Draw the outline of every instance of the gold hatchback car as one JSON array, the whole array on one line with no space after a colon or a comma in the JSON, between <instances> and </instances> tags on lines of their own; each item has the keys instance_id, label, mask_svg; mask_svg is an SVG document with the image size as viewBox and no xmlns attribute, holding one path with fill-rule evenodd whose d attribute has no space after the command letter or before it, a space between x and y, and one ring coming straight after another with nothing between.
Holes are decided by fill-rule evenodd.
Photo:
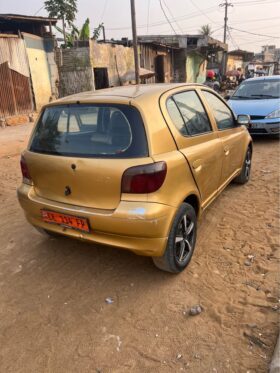
<instances>
[{"instance_id":1,"label":"gold hatchback car","mask_svg":"<svg viewBox=\"0 0 280 373\"><path fill-rule=\"evenodd\" d=\"M159 268L173 273L181 272L190 262L195 247L197 227L197 220L201 214L232 180L242 184L248 181L250 174L252 150L252 140L245 126L250 119L247 115L236 117L227 104L217 93L203 85L193 84L154 84L121 87L72 95L45 106L41 112L27 148L22 154L21 163L23 181L18 190L18 198L28 221L38 229L51 235L62 235L130 250L136 254L150 256Z\"/></svg>"}]
</instances>

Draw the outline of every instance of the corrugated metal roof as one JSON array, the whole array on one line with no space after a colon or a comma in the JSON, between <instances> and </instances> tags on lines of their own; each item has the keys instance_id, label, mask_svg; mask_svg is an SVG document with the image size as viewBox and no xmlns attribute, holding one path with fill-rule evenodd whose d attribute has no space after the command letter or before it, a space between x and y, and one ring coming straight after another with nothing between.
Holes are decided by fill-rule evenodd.
<instances>
[{"instance_id":1,"label":"corrugated metal roof","mask_svg":"<svg viewBox=\"0 0 280 373\"><path fill-rule=\"evenodd\" d=\"M16 14L0 14L0 21L3 20L8 21L8 20L20 22L33 22L40 23L44 25L49 25L49 23L50 23L54 25L57 23L58 19L56 18L43 17L35 16L24 15Z\"/></svg>"}]
</instances>

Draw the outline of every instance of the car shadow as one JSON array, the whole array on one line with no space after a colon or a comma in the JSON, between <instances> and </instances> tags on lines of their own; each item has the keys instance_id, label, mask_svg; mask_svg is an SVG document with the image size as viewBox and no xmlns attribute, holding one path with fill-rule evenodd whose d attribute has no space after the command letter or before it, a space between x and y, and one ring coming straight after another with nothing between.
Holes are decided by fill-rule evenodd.
<instances>
[{"instance_id":1,"label":"car shadow","mask_svg":"<svg viewBox=\"0 0 280 373\"><path fill-rule=\"evenodd\" d=\"M258 135L251 135L252 139L253 139L253 143L266 143L264 144L270 143L279 142L279 137L275 136Z\"/></svg>"},{"instance_id":2,"label":"car shadow","mask_svg":"<svg viewBox=\"0 0 280 373\"><path fill-rule=\"evenodd\" d=\"M65 237L61 237L55 238L42 236L35 231L36 239L36 243L33 247L33 253L36 257L36 269L41 268L47 277L52 282L51 275L63 282L75 279L88 287L88 283L94 284L95 288L107 281L111 282L111 292L123 286L140 283L142 288L151 288L167 281L169 282L178 277L168 273L158 270L153 264L151 258L137 255L128 251L97 244L93 244Z\"/></svg>"}]
</instances>

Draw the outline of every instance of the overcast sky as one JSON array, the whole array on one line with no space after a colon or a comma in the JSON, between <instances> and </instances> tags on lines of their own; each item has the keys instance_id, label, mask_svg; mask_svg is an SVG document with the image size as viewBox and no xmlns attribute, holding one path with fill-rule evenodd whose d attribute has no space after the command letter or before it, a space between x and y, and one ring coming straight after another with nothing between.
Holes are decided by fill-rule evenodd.
<instances>
[{"instance_id":1,"label":"overcast sky","mask_svg":"<svg viewBox=\"0 0 280 373\"><path fill-rule=\"evenodd\" d=\"M155 34L180 34L184 33L191 34L197 34L201 25L210 24L213 31L212 36L220 40L223 38L223 28L224 9L218 5L225 0L161 0L163 7L171 25L167 21L161 8L159 0L135 0L136 5L137 27L138 35ZM232 0L233 7L229 7L228 24L230 28L227 34L230 49L243 49L256 52L260 50L262 45L273 44L280 48L280 23L279 19L280 9L280 0ZM106 33L106 38L112 38L131 37L130 4L130 0L78 0L78 13L76 19L77 26L81 26L84 20L89 16L91 29L104 22ZM44 0L0 0L0 13L10 13L31 15L48 16L43 6Z\"/></svg>"}]
</instances>

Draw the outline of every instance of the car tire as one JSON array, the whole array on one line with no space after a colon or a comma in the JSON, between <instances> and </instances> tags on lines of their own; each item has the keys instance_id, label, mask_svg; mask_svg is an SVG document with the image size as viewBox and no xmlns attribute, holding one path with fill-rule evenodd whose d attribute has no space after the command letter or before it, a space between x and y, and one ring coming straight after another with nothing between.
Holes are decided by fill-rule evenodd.
<instances>
[{"instance_id":1,"label":"car tire","mask_svg":"<svg viewBox=\"0 0 280 373\"><path fill-rule=\"evenodd\" d=\"M240 184L244 184L248 182L250 178L251 167L252 161L252 151L250 147L248 147L247 150L245 158L241 172L234 180L234 182Z\"/></svg>"},{"instance_id":2,"label":"car tire","mask_svg":"<svg viewBox=\"0 0 280 373\"><path fill-rule=\"evenodd\" d=\"M195 248L197 227L197 219L195 210L189 203L183 203L180 207L176 215L171 228L167 243L166 249L164 255L160 257L152 257L155 266L164 271L175 273L180 273L187 267L191 259Z\"/></svg>"}]
</instances>

